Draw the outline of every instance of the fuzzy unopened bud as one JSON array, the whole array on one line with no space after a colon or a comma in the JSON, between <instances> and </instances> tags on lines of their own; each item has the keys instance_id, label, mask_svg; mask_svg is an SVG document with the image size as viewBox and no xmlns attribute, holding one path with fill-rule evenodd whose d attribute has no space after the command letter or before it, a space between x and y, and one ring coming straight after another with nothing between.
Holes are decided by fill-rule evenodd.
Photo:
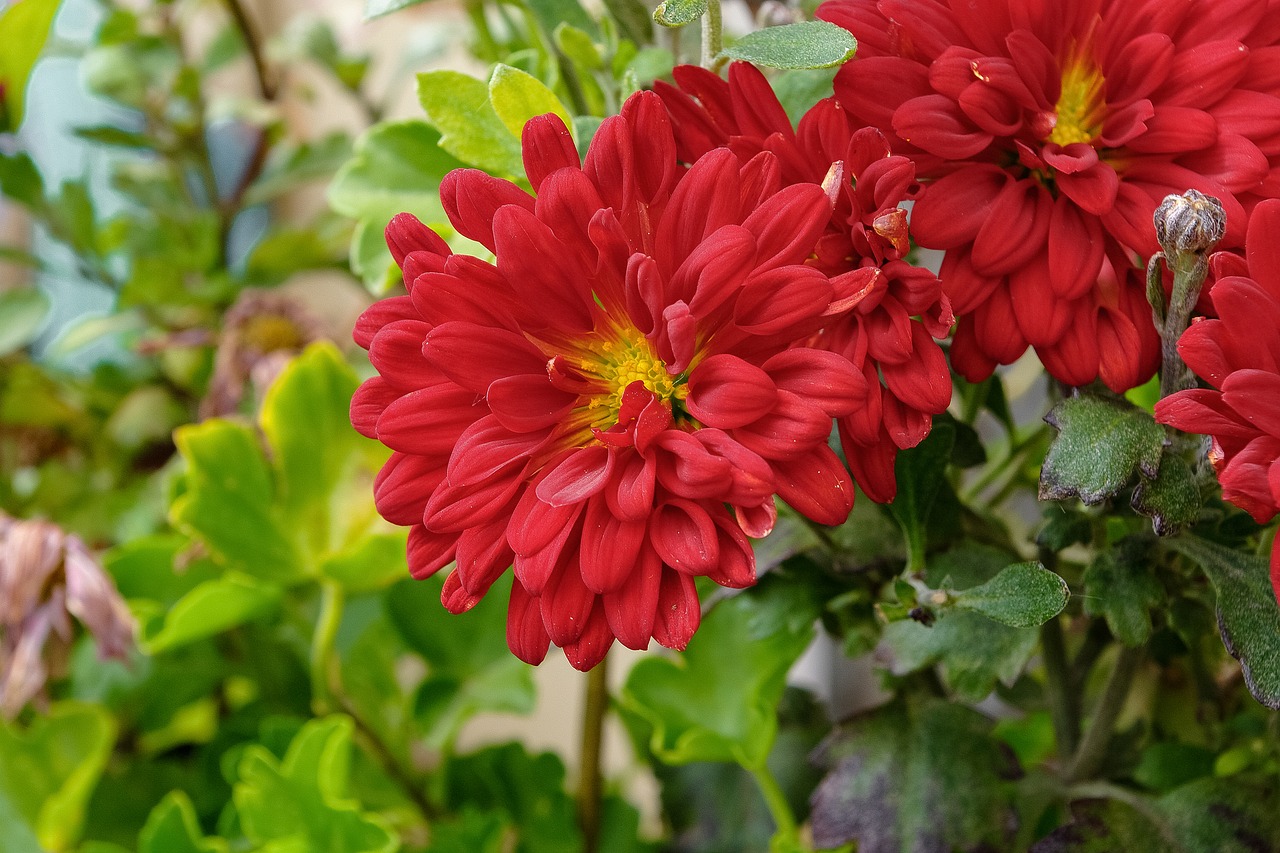
<instances>
[{"instance_id":1,"label":"fuzzy unopened bud","mask_svg":"<svg viewBox=\"0 0 1280 853\"><path fill-rule=\"evenodd\" d=\"M1154 215L1154 222L1158 241L1168 258L1187 252L1205 254L1221 240L1225 232L1226 217L1224 208L1218 199L1192 189L1181 195L1168 194L1157 208Z\"/></svg>"}]
</instances>

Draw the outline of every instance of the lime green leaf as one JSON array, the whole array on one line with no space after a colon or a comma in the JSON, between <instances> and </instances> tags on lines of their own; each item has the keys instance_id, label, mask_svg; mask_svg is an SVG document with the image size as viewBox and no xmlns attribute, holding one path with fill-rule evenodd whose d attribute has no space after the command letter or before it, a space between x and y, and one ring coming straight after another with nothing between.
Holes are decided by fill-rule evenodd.
<instances>
[{"instance_id":1,"label":"lime green leaf","mask_svg":"<svg viewBox=\"0 0 1280 853\"><path fill-rule=\"evenodd\" d=\"M380 228L394 215L403 211L411 212L427 222L443 221L445 217L438 198L439 183L448 172L463 164L445 152L440 134L424 121L407 120L376 125L360 137L354 146L352 159L339 170L328 191L328 201L335 211L352 218L380 220Z\"/></svg>"},{"instance_id":2,"label":"lime green leaf","mask_svg":"<svg viewBox=\"0 0 1280 853\"><path fill-rule=\"evenodd\" d=\"M213 420L175 430L175 443L187 464L186 489L170 506L170 518L178 528L202 539L231 567L260 578L271 580L291 580L303 574L302 558L284 519L273 505L274 490L272 473L259 445L256 433L249 427L227 421Z\"/></svg>"},{"instance_id":3,"label":"lime green leaf","mask_svg":"<svg viewBox=\"0 0 1280 853\"><path fill-rule=\"evenodd\" d=\"M1149 478L1156 477L1165 436L1164 429L1148 414L1124 402L1082 395L1062 401L1044 419L1059 431L1051 445L1042 470L1039 493L1040 500L1060 500L1077 496L1087 505L1097 504L1113 496L1128 485L1139 472Z\"/></svg>"},{"instance_id":4,"label":"lime green leaf","mask_svg":"<svg viewBox=\"0 0 1280 853\"><path fill-rule=\"evenodd\" d=\"M580 29L563 22L555 28L553 36L559 49L578 66L588 71L597 71L604 67L603 56L589 34Z\"/></svg>"},{"instance_id":5,"label":"lime green leaf","mask_svg":"<svg viewBox=\"0 0 1280 853\"><path fill-rule=\"evenodd\" d=\"M326 558L321 565L321 571L325 576L337 581L350 593L370 592L380 590L408 575L406 559L406 532L375 534L357 541L353 546Z\"/></svg>"},{"instance_id":6,"label":"lime green leaf","mask_svg":"<svg viewBox=\"0 0 1280 853\"><path fill-rule=\"evenodd\" d=\"M418 76L418 95L429 121L440 133L439 147L461 161L501 177L523 175L523 168L519 139L511 133L490 102L489 87L486 83L459 72L443 70L423 73Z\"/></svg>"},{"instance_id":7,"label":"lime green leaf","mask_svg":"<svg viewBox=\"0 0 1280 853\"><path fill-rule=\"evenodd\" d=\"M1150 549L1143 540L1130 536L1099 555L1086 571L1084 577L1085 590L1084 609L1088 616L1104 616L1112 633L1127 646L1139 646L1150 637L1152 626L1150 612L1164 600L1164 590L1151 571Z\"/></svg>"},{"instance_id":8,"label":"lime green leaf","mask_svg":"<svg viewBox=\"0 0 1280 853\"><path fill-rule=\"evenodd\" d=\"M233 787L233 797L244 834L255 844L269 845L271 850L323 850L329 853L392 853L399 848L399 840L378 816L361 811L359 803L347 797L352 725L349 717L333 716L308 722L293 739L282 761L258 744L247 746L238 764L238 780Z\"/></svg>"},{"instance_id":9,"label":"lime green leaf","mask_svg":"<svg viewBox=\"0 0 1280 853\"><path fill-rule=\"evenodd\" d=\"M653 19L662 26L671 27L683 26L696 20L707 12L707 0L664 0L657 7L653 14Z\"/></svg>"},{"instance_id":10,"label":"lime green leaf","mask_svg":"<svg viewBox=\"0 0 1280 853\"><path fill-rule=\"evenodd\" d=\"M424 658L429 671L416 696L416 715L428 743L440 747L451 744L466 721L480 711L532 712L535 692L530 669L510 654L505 642L506 606L511 581L509 575L499 580L476 607L464 614L451 615L440 606L442 580L439 575L424 581L406 580L387 591L384 601L391 620L410 647Z\"/></svg>"},{"instance_id":11,"label":"lime green leaf","mask_svg":"<svg viewBox=\"0 0 1280 853\"><path fill-rule=\"evenodd\" d=\"M1161 461L1159 473L1154 479L1143 478L1132 494L1131 506L1142 515L1152 518L1156 535L1169 536L1196 520L1202 504L1200 492L1193 473L1185 461L1175 456L1168 455Z\"/></svg>"},{"instance_id":12,"label":"lime green leaf","mask_svg":"<svg viewBox=\"0 0 1280 853\"><path fill-rule=\"evenodd\" d=\"M1014 822L1007 783L1012 767L991 735L992 722L974 711L958 705L931 702L919 708L906 709L897 704L872 712L841 727L822 751L821 760L832 769L813 795L811 819L814 845L824 849L856 841L860 853L989 849L1013 849L1008 834Z\"/></svg>"},{"instance_id":13,"label":"lime green leaf","mask_svg":"<svg viewBox=\"0 0 1280 853\"><path fill-rule=\"evenodd\" d=\"M195 587L163 615L163 621L147 623L140 639L141 645L149 654L157 654L222 632L251 620L260 619L276 610L280 601L280 590L276 587L264 585L249 577L230 575L223 578L207 581Z\"/></svg>"},{"instance_id":14,"label":"lime green leaf","mask_svg":"<svg viewBox=\"0 0 1280 853\"><path fill-rule=\"evenodd\" d=\"M722 601L707 614L682 657L645 657L632 669L621 693L621 705L653 726L650 748L662 762L677 764L698 761L735 761L747 767L760 768L768 755L778 729L777 708L790 667L811 642L820 605L815 591L798 580L771 573L755 588Z\"/></svg>"},{"instance_id":15,"label":"lime green leaf","mask_svg":"<svg viewBox=\"0 0 1280 853\"><path fill-rule=\"evenodd\" d=\"M806 21L762 29L746 34L723 50L719 57L735 60L747 61L756 65L782 69L816 69L841 65L853 57L857 47L856 39L845 29L825 21Z\"/></svg>"},{"instance_id":16,"label":"lime green leaf","mask_svg":"<svg viewBox=\"0 0 1280 853\"><path fill-rule=\"evenodd\" d=\"M1266 558L1240 552L1196 537L1182 536L1169 542L1170 546L1201 565L1215 588L1220 631L1228 651L1241 662L1246 682L1255 698L1266 707L1280 710L1280 612L1269 579L1269 567Z\"/></svg>"},{"instance_id":17,"label":"lime green leaf","mask_svg":"<svg viewBox=\"0 0 1280 853\"><path fill-rule=\"evenodd\" d=\"M28 345L35 339L43 325L49 306L48 300L42 292L31 287L0 293L0 359Z\"/></svg>"},{"instance_id":18,"label":"lime green leaf","mask_svg":"<svg viewBox=\"0 0 1280 853\"><path fill-rule=\"evenodd\" d=\"M188 796L180 791L174 791L163 799L153 810L139 836L139 853L225 853L228 848L226 842L220 839L206 839L201 831L194 808Z\"/></svg>"},{"instance_id":19,"label":"lime green leaf","mask_svg":"<svg viewBox=\"0 0 1280 853\"><path fill-rule=\"evenodd\" d=\"M385 221L370 218L359 221L353 231L349 253L352 272L359 276L371 293L379 295L384 294L401 280L401 272L387 246L384 238Z\"/></svg>"},{"instance_id":20,"label":"lime green leaf","mask_svg":"<svg viewBox=\"0 0 1280 853\"><path fill-rule=\"evenodd\" d=\"M71 850L80 836L87 802L104 769L116 735L116 726L110 715L100 707L75 703L63 703L53 707L47 716L38 717L25 729L0 725L0 817L0 845L7 853L27 850L32 835L44 850L59 853Z\"/></svg>"},{"instance_id":21,"label":"lime green leaf","mask_svg":"<svg viewBox=\"0 0 1280 853\"><path fill-rule=\"evenodd\" d=\"M568 111L553 92L538 79L516 68L498 63L489 79L489 95L493 110L513 137L520 140L526 122L534 117L550 113L558 115L572 132L573 121Z\"/></svg>"},{"instance_id":22,"label":"lime green leaf","mask_svg":"<svg viewBox=\"0 0 1280 853\"><path fill-rule=\"evenodd\" d=\"M1000 623L1017 628L1037 627L1063 610L1070 596L1069 588L1063 579L1037 562L1011 564L991 580L981 585L955 593L955 606L977 612Z\"/></svg>"},{"instance_id":23,"label":"lime green leaf","mask_svg":"<svg viewBox=\"0 0 1280 853\"><path fill-rule=\"evenodd\" d=\"M25 107L25 93L29 76L43 48L60 5L59 0L23 0L10 6L0 17L0 83L4 84L3 101L0 105L0 113L7 112L9 126L15 128L21 123ZM7 129L0 125L0 131Z\"/></svg>"}]
</instances>

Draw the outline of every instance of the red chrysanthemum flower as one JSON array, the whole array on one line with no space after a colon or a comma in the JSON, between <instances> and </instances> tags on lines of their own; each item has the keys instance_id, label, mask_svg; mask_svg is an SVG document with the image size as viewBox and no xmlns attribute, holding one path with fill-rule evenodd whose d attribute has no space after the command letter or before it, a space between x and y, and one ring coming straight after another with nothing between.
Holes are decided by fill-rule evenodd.
<instances>
[{"instance_id":1,"label":"red chrysanthemum flower","mask_svg":"<svg viewBox=\"0 0 1280 853\"><path fill-rule=\"evenodd\" d=\"M1218 475L1224 498L1250 513L1260 524L1269 521L1280 509L1280 199L1259 203L1249 221L1245 259L1224 253L1214 257L1219 276L1214 286L1214 303L1220 318L1197 320L1180 338L1177 350L1190 368L1213 387L1180 391L1156 403L1156 419L1179 430L1212 436L1210 459ZM1271 580L1280 601L1280 541L1271 552Z\"/></svg>"},{"instance_id":2,"label":"red chrysanthemum flower","mask_svg":"<svg viewBox=\"0 0 1280 853\"><path fill-rule=\"evenodd\" d=\"M524 164L537 199L510 183L474 170L455 170L442 183L441 198L454 228L496 254L495 264L450 252L442 240L405 213L390 223L387 240L404 271L409 294L382 300L362 315L354 334L380 375L363 383L352 403L352 424L396 451L374 485L377 508L391 522L411 526L408 564L417 578L457 561L442 591L445 607L457 613L474 605L508 566L514 564L507 639L516 656L536 664L554 642L580 670L599 662L615 638L633 649L650 641L682 649L700 622L696 575L736 588L755 582L754 554L746 536L767 535L776 519L775 493L817 523L840 524L853 506L853 482L827 443L833 420L865 404L863 378L845 358L797 345L857 299L823 273L804 265L830 216L831 202L819 184L781 185L777 158L767 152L743 164L728 150L713 151L685 171L679 168L668 115L656 94L640 92L598 129L583 165L562 122L552 115L535 118L524 127Z\"/></svg>"},{"instance_id":3,"label":"red chrysanthemum flower","mask_svg":"<svg viewBox=\"0 0 1280 853\"><path fill-rule=\"evenodd\" d=\"M856 279L863 297L854 310L828 325L817 344L845 356L862 372L867 388L866 403L838 421L845 458L860 486L874 501L891 501L895 494L894 461L898 450L915 446L930 432L931 416L947 409L952 389L947 362L935 338L947 336L954 318L937 276L902 260L909 250L906 211L898 205L918 191L914 165L908 157L891 155L885 137L878 130L857 128L834 98L825 99L805 113L795 131L764 75L747 63L733 64L727 81L695 65L675 69L677 88L660 82L654 85L673 118L679 156L689 163L718 146L728 146L745 163L764 150L776 155L784 184L837 182L834 210L808 264L834 277Z\"/></svg>"},{"instance_id":4,"label":"red chrysanthemum flower","mask_svg":"<svg viewBox=\"0 0 1280 853\"><path fill-rule=\"evenodd\" d=\"M1158 342L1146 303L1141 260L1156 252L1151 215L1165 195L1195 188L1223 200L1230 226L1224 246L1239 245L1246 210L1261 198L1280 195L1280 4L1277 0L1066 0L1060 3L995 0L829 0L817 14L850 30L859 40L858 57L838 73L834 92L856 118L886 130L895 151L913 156L928 184L912 215L912 229L921 245L948 250L941 277L960 321L952 347L952 366L974 381L1033 346L1052 375L1073 386L1099 379L1119 391L1149 378L1158 363Z\"/></svg>"}]
</instances>

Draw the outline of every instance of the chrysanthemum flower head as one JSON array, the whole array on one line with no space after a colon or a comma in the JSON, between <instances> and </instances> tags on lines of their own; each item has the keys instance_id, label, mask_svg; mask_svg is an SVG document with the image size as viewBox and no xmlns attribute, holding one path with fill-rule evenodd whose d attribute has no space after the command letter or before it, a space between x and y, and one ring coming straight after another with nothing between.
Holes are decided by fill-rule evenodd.
<instances>
[{"instance_id":1,"label":"chrysanthemum flower head","mask_svg":"<svg viewBox=\"0 0 1280 853\"><path fill-rule=\"evenodd\" d=\"M884 135L874 128L859 128L835 98L826 98L804 114L795 130L763 74L747 63L732 64L727 80L694 65L675 69L676 86L654 84L673 117L679 154L688 163L718 146L728 146L744 164L764 150L776 156L784 183L827 183L835 204L808 264L840 281L855 282L861 298L854 309L828 323L818 344L849 359L862 374L867 390L866 403L838 420L846 461L862 489L876 501L891 501L895 495L894 462L898 450L915 446L930 432L931 416L945 410L951 398L951 379L945 358L935 339L948 335L954 317L937 276L904 260L909 248L906 211L901 205L918 191L914 164L908 157L891 154Z\"/></svg>"},{"instance_id":2,"label":"chrysanthemum flower head","mask_svg":"<svg viewBox=\"0 0 1280 853\"><path fill-rule=\"evenodd\" d=\"M1245 256L1219 254L1213 264L1221 273L1212 289L1219 318L1197 320L1180 338L1177 349L1189 367L1213 387L1181 391L1157 402L1156 419L1186 432L1212 436L1210 459L1218 475L1224 498L1250 513L1260 524L1270 520L1280 509L1280 199L1259 203L1249 221ZM1271 580L1280 601L1280 548L1272 546Z\"/></svg>"},{"instance_id":3,"label":"chrysanthemum flower head","mask_svg":"<svg viewBox=\"0 0 1280 853\"><path fill-rule=\"evenodd\" d=\"M922 245L948 251L941 276L960 321L952 348L952 363L966 378L981 379L1033 346L1052 376L1075 386L1100 378L1114 390L1125 390L1149 377L1158 363L1158 342L1145 299L1142 260L1156 252L1151 213L1166 195L1194 188L1224 201L1229 225L1224 246L1239 245L1246 211L1261 198L1280 195L1280 76L1274 72L1280 36L1280 4L1270 1L1069 0L1060 4L1006 0L828 0L818 16L847 28L859 39L859 56L837 75L835 94L851 114L886 131L896 152L911 154L929 183L912 216L913 232Z\"/></svg>"},{"instance_id":4,"label":"chrysanthemum flower head","mask_svg":"<svg viewBox=\"0 0 1280 853\"><path fill-rule=\"evenodd\" d=\"M765 536L774 525L774 494L820 524L841 523L853 505L852 481L827 442L834 417L848 415L865 402L865 381L846 358L798 345L858 298L824 273L805 264L830 217L831 201L819 184L782 185L777 157L766 152L743 163L728 150L711 151L686 170L679 167L667 111L653 93L640 93L598 129L583 164L563 123L553 115L535 118L523 130L525 168L537 196L476 170L456 170L442 183L441 198L454 228L494 252L494 264L455 253L410 215L396 217L386 233L410 292L378 302L358 322L355 335L380 375L363 384L351 404L353 425L395 451L374 486L378 510L393 523L410 525L409 566L417 578L456 563L444 586L443 603L457 613L474 605L508 566L515 565L508 624L508 644L523 661L540 662L552 642L581 670L599 662L615 638L630 648L645 648L650 640L682 649L700 622L695 576L737 588L755 582L754 556L747 536Z\"/></svg>"}]
</instances>

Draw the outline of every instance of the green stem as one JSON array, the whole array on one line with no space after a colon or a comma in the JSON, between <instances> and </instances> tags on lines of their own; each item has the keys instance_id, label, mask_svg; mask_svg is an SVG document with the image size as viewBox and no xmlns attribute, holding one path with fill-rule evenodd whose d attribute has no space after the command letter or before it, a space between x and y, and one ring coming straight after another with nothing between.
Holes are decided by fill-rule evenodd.
<instances>
[{"instance_id":1,"label":"green stem","mask_svg":"<svg viewBox=\"0 0 1280 853\"><path fill-rule=\"evenodd\" d=\"M322 581L320 611L312 639L310 664L313 696L312 703L316 714L323 714L331 710L337 689L337 661L334 653L337 633L341 623L345 601L345 596L341 585L333 581Z\"/></svg>"},{"instance_id":2,"label":"green stem","mask_svg":"<svg viewBox=\"0 0 1280 853\"><path fill-rule=\"evenodd\" d=\"M708 0L706 12L702 18L702 66L710 70L716 71L721 63L718 58L722 48L722 13L720 0Z\"/></svg>"},{"instance_id":3,"label":"green stem","mask_svg":"<svg viewBox=\"0 0 1280 853\"><path fill-rule=\"evenodd\" d=\"M585 704L583 718L578 790L578 811L585 844L585 853L599 853L603 784L601 762L603 739L603 725L609 702L607 676L608 655L588 673L585 692Z\"/></svg>"},{"instance_id":4,"label":"green stem","mask_svg":"<svg viewBox=\"0 0 1280 853\"><path fill-rule=\"evenodd\" d=\"M757 767L746 767L757 783L776 826L775 841L782 839L792 842L793 847L799 844L798 824L790 805L776 778L764 763Z\"/></svg>"},{"instance_id":5,"label":"green stem","mask_svg":"<svg viewBox=\"0 0 1280 853\"><path fill-rule=\"evenodd\" d=\"M1046 687L1059 753L1063 757L1074 755L1078 747L1080 720L1080 709L1077 692L1071 689L1071 679L1065 646L1065 640L1060 619L1056 616L1040 626L1040 639L1047 680Z\"/></svg>"},{"instance_id":6,"label":"green stem","mask_svg":"<svg viewBox=\"0 0 1280 853\"><path fill-rule=\"evenodd\" d=\"M1178 340L1189 325L1191 315L1208 272L1208 262L1203 254L1183 253L1172 266L1174 277L1172 294L1163 325L1160 329L1162 342L1162 362L1160 392L1162 399L1182 389L1194 387L1195 379L1177 352ZM1154 275L1149 266L1148 276Z\"/></svg>"},{"instance_id":7,"label":"green stem","mask_svg":"<svg viewBox=\"0 0 1280 853\"><path fill-rule=\"evenodd\" d=\"M1094 777L1103 765L1116 720L1129 693L1135 673L1144 653L1143 647L1133 647L1121 646L1113 669L1106 683L1092 719L1084 734L1074 758L1066 774L1067 782L1076 782Z\"/></svg>"}]
</instances>

